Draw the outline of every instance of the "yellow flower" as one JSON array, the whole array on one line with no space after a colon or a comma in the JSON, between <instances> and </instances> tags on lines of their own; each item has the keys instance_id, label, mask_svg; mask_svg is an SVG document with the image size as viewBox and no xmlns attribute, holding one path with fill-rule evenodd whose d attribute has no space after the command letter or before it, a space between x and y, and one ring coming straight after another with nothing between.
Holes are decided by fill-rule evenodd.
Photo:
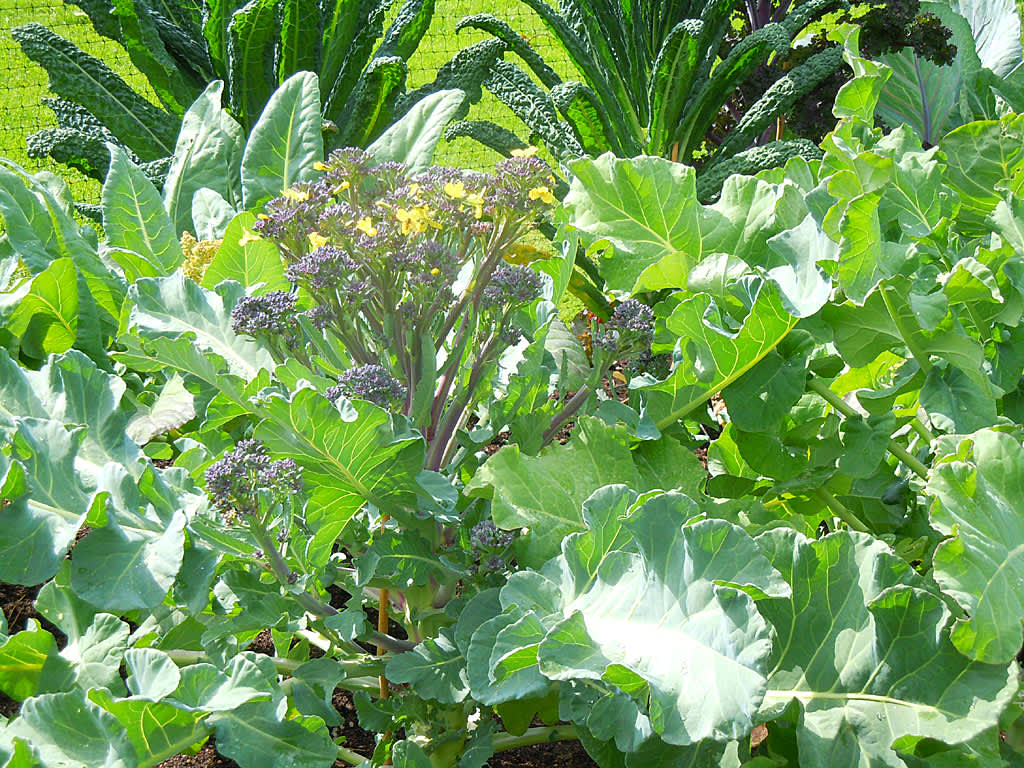
<instances>
[{"instance_id":1,"label":"yellow flower","mask_svg":"<svg viewBox=\"0 0 1024 768\"><path fill-rule=\"evenodd\" d=\"M351 185L349 181L346 180L337 185L334 189L334 192L337 193L349 189Z\"/></svg>"},{"instance_id":2,"label":"yellow flower","mask_svg":"<svg viewBox=\"0 0 1024 768\"><path fill-rule=\"evenodd\" d=\"M324 171L328 170L328 166L322 162L316 161L313 165L313 169L317 171Z\"/></svg>"},{"instance_id":3,"label":"yellow flower","mask_svg":"<svg viewBox=\"0 0 1024 768\"><path fill-rule=\"evenodd\" d=\"M535 156L539 149L535 146L530 146L522 149L513 149L511 152L511 156L519 158L527 158Z\"/></svg>"},{"instance_id":4,"label":"yellow flower","mask_svg":"<svg viewBox=\"0 0 1024 768\"><path fill-rule=\"evenodd\" d=\"M453 183L449 182L445 184L443 189L445 194L454 199L461 199L467 197L467 192L465 188L464 183L460 181L461 182Z\"/></svg>"},{"instance_id":5,"label":"yellow flower","mask_svg":"<svg viewBox=\"0 0 1024 768\"><path fill-rule=\"evenodd\" d=\"M408 186L408 192L410 197L414 197L418 196L421 188L420 184L416 183L413 183Z\"/></svg>"},{"instance_id":6,"label":"yellow flower","mask_svg":"<svg viewBox=\"0 0 1024 768\"><path fill-rule=\"evenodd\" d=\"M529 199L534 200L540 199L544 204L553 204L555 199L549 187L545 186L532 188L528 193Z\"/></svg>"},{"instance_id":7,"label":"yellow flower","mask_svg":"<svg viewBox=\"0 0 1024 768\"><path fill-rule=\"evenodd\" d=\"M377 230L370 217L362 217L356 224L356 228L368 236L372 237L377 235Z\"/></svg>"},{"instance_id":8,"label":"yellow flower","mask_svg":"<svg viewBox=\"0 0 1024 768\"><path fill-rule=\"evenodd\" d=\"M284 190L282 194L285 197L296 202L303 202L308 200L310 196L308 191L301 191L293 188L289 188Z\"/></svg>"},{"instance_id":9,"label":"yellow flower","mask_svg":"<svg viewBox=\"0 0 1024 768\"><path fill-rule=\"evenodd\" d=\"M433 220L429 210L422 206L415 206L410 209L398 208L395 211L395 216L397 220L401 225L402 233L406 235L413 233L422 233L426 231L428 227L433 227L440 230L440 224Z\"/></svg>"},{"instance_id":10,"label":"yellow flower","mask_svg":"<svg viewBox=\"0 0 1024 768\"><path fill-rule=\"evenodd\" d=\"M328 238L316 232L312 232L308 234L308 239L311 245L314 249L324 246L329 242Z\"/></svg>"},{"instance_id":11,"label":"yellow flower","mask_svg":"<svg viewBox=\"0 0 1024 768\"><path fill-rule=\"evenodd\" d=\"M466 202L475 207L474 208L475 219L479 219L482 218L483 212L483 205L484 201L481 194L472 194L466 196Z\"/></svg>"},{"instance_id":12,"label":"yellow flower","mask_svg":"<svg viewBox=\"0 0 1024 768\"><path fill-rule=\"evenodd\" d=\"M270 218L267 214L262 213L258 214L257 213L257 218L261 220L269 220Z\"/></svg>"},{"instance_id":13,"label":"yellow flower","mask_svg":"<svg viewBox=\"0 0 1024 768\"><path fill-rule=\"evenodd\" d=\"M439 274L440 272L439 268L436 267L430 270L430 274L435 276Z\"/></svg>"},{"instance_id":14,"label":"yellow flower","mask_svg":"<svg viewBox=\"0 0 1024 768\"><path fill-rule=\"evenodd\" d=\"M238 244L243 247L249 243L261 240L261 237L257 234L247 229L243 229L243 233L241 238L239 239Z\"/></svg>"}]
</instances>

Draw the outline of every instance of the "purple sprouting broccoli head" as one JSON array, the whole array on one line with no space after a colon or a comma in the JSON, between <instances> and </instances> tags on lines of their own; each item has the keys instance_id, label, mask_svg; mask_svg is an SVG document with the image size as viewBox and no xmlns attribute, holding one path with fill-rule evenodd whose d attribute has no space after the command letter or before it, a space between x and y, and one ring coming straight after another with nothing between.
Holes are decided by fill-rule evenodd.
<instances>
[{"instance_id":1,"label":"purple sprouting broccoli head","mask_svg":"<svg viewBox=\"0 0 1024 768\"><path fill-rule=\"evenodd\" d=\"M288 291L273 291L263 295L242 297L231 311L232 327L235 333L255 336L266 335L270 336L281 335L290 340L296 332L295 308L296 304L296 296Z\"/></svg>"},{"instance_id":2,"label":"purple sprouting broccoli head","mask_svg":"<svg viewBox=\"0 0 1024 768\"><path fill-rule=\"evenodd\" d=\"M638 341L643 340L649 341L653 333L653 326L654 314L651 307L635 299L629 299L619 304L615 307L610 324L624 334L629 334Z\"/></svg>"},{"instance_id":3,"label":"purple sprouting broccoli head","mask_svg":"<svg viewBox=\"0 0 1024 768\"><path fill-rule=\"evenodd\" d=\"M270 506L276 503L291 504L297 494L301 494L303 487L301 470L292 459L276 460L271 459L263 443L257 440L242 440L229 452L207 469L205 475L207 492L212 504L230 522L241 516L254 516L261 512L261 499Z\"/></svg>"},{"instance_id":4,"label":"purple sprouting broccoli head","mask_svg":"<svg viewBox=\"0 0 1024 768\"><path fill-rule=\"evenodd\" d=\"M352 367L339 375L339 383L327 389L325 396L334 403L342 397L365 400L382 407L389 407L405 398L406 388L382 366L373 364Z\"/></svg>"},{"instance_id":5,"label":"purple sprouting broccoli head","mask_svg":"<svg viewBox=\"0 0 1024 768\"><path fill-rule=\"evenodd\" d=\"M286 276L290 281L307 285L315 292L338 286L356 269L356 264L346 252L330 243L319 247L286 268Z\"/></svg>"},{"instance_id":6,"label":"purple sprouting broccoli head","mask_svg":"<svg viewBox=\"0 0 1024 768\"><path fill-rule=\"evenodd\" d=\"M482 294L484 306L495 308L513 304L520 304L530 302L541 295L543 285L540 276L528 267L521 265L514 265L506 263L501 263L494 270Z\"/></svg>"},{"instance_id":7,"label":"purple sprouting broccoli head","mask_svg":"<svg viewBox=\"0 0 1024 768\"><path fill-rule=\"evenodd\" d=\"M471 544L475 549L488 551L503 550L510 546L513 540L513 533L499 529L489 518L477 524L470 530L470 538Z\"/></svg>"}]
</instances>

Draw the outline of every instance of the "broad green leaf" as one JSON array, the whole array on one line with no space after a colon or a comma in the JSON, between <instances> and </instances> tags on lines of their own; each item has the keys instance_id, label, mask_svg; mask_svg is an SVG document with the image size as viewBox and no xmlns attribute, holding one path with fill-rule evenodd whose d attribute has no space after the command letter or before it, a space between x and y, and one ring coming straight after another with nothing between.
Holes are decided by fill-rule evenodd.
<instances>
[{"instance_id":1,"label":"broad green leaf","mask_svg":"<svg viewBox=\"0 0 1024 768\"><path fill-rule=\"evenodd\" d=\"M418 695L438 701L443 704L454 704L463 700L469 693L469 684L466 677L465 660L455 645L450 630L443 630L436 638L427 639L413 650L395 656L387 664L386 675L391 682L411 684Z\"/></svg>"},{"instance_id":2,"label":"broad green leaf","mask_svg":"<svg viewBox=\"0 0 1024 768\"><path fill-rule=\"evenodd\" d=\"M364 401L339 401L338 408L313 389L301 389L287 400L278 396L270 398L265 407L266 417L256 429L255 437L264 441L273 455L294 459L303 470L304 481L312 490L305 520L313 535L306 555L315 562L326 562L335 541L342 533L354 514L368 501L383 511L398 515L416 507L416 477L423 465L424 443L417 433L399 434L386 411Z\"/></svg>"},{"instance_id":3,"label":"broad green leaf","mask_svg":"<svg viewBox=\"0 0 1024 768\"><path fill-rule=\"evenodd\" d=\"M764 283L757 294L755 300L741 327L734 331L711 324L712 298L707 294L700 294L684 300L676 307L666 322L669 331L683 340L685 357L664 381L632 386L646 398L647 409L659 429L665 429L704 404L712 395L737 380L770 352L796 324L797 320L786 312L774 287Z\"/></svg>"},{"instance_id":4,"label":"broad green leaf","mask_svg":"<svg viewBox=\"0 0 1024 768\"><path fill-rule=\"evenodd\" d=\"M797 226L783 231L767 239L766 245L782 262L770 267L765 274L778 290L784 306L789 313L797 317L807 317L818 311L830 298L832 287L831 281L825 274L821 265L836 262L839 257L839 245L824 233L810 213Z\"/></svg>"},{"instance_id":5,"label":"broad green leaf","mask_svg":"<svg viewBox=\"0 0 1024 768\"><path fill-rule=\"evenodd\" d=\"M217 712L209 718L209 723L214 729L217 739L218 749L223 755L252 768L279 768L283 765L293 765L311 768L331 768L337 757L337 747L331 739L326 728L306 727L299 721L281 718L273 702L249 702L233 710Z\"/></svg>"},{"instance_id":6,"label":"broad green leaf","mask_svg":"<svg viewBox=\"0 0 1024 768\"><path fill-rule=\"evenodd\" d=\"M738 429L750 432L770 431L777 427L804 393L807 375L806 350L802 355L798 349L792 354L780 354L777 348L771 351L744 375L722 390L722 396L729 410L730 420Z\"/></svg>"},{"instance_id":7,"label":"broad green leaf","mask_svg":"<svg viewBox=\"0 0 1024 768\"><path fill-rule=\"evenodd\" d=\"M125 654L125 663L128 673L126 681L128 688L134 696L153 701L159 701L176 691L180 681L180 674L178 668L167 654L155 648L131 648Z\"/></svg>"},{"instance_id":8,"label":"broad green leaf","mask_svg":"<svg viewBox=\"0 0 1024 768\"><path fill-rule=\"evenodd\" d=\"M53 576L92 509L102 504L94 483L84 479L76 464L78 450L84 436L83 428L68 429L59 422L27 418L19 423L11 438L11 460L0 453L0 493L7 502L3 509L5 525L0 529L0 580L10 583L31 585L40 583Z\"/></svg>"},{"instance_id":9,"label":"broad green leaf","mask_svg":"<svg viewBox=\"0 0 1024 768\"><path fill-rule=\"evenodd\" d=\"M202 741L211 729L205 722L209 716L204 713L187 712L162 702L155 702L139 698L113 698L107 690L97 689L89 692L88 697L91 702L97 705L115 718L134 747L137 759L142 764L154 764L185 752L192 746Z\"/></svg>"},{"instance_id":10,"label":"broad green leaf","mask_svg":"<svg viewBox=\"0 0 1024 768\"><path fill-rule=\"evenodd\" d=\"M228 225L237 213L235 207L226 201L222 195L214 190L204 187L197 190L193 196L191 206L191 214L193 223L196 229L195 235L198 240L213 240L222 239Z\"/></svg>"},{"instance_id":11,"label":"broad green leaf","mask_svg":"<svg viewBox=\"0 0 1024 768\"><path fill-rule=\"evenodd\" d=\"M1008 434L986 430L959 439L955 453L938 459L929 476L928 492L936 499L930 510L932 525L948 538L939 545L934 556L935 578L945 591L954 597L968 614L957 619L952 632L952 639L957 648L970 658L998 664L1010 660L1020 647L1021 620L1024 616L1024 597L1016 586L1024 575L1024 516L1020 511L1024 474L1024 453L1019 440Z\"/></svg>"},{"instance_id":12,"label":"broad green leaf","mask_svg":"<svg viewBox=\"0 0 1024 768\"><path fill-rule=\"evenodd\" d=\"M221 104L223 81L213 81L185 113L163 190L163 203L174 226L174 234L179 236L186 230L199 237L198 226L192 217L193 198L200 189L206 188L217 192L223 198L237 205L241 202L240 169L244 143L241 127L223 109Z\"/></svg>"},{"instance_id":13,"label":"broad green leaf","mask_svg":"<svg viewBox=\"0 0 1024 768\"><path fill-rule=\"evenodd\" d=\"M11 167L0 167L0 213L3 217L8 242L32 274L40 272L54 259L68 257L78 260L96 258L95 249L87 242L78 226L58 202L32 177L23 169L11 163Z\"/></svg>"},{"instance_id":14,"label":"broad green leaf","mask_svg":"<svg viewBox=\"0 0 1024 768\"><path fill-rule=\"evenodd\" d=\"M80 633L68 637L68 643L61 651L61 656L68 661L75 673L75 684L83 690L102 688L117 694L124 694L125 690L120 671L129 635L129 626L118 617L107 613L98 613L91 624Z\"/></svg>"},{"instance_id":15,"label":"broad green leaf","mask_svg":"<svg viewBox=\"0 0 1024 768\"><path fill-rule=\"evenodd\" d=\"M223 280L236 280L255 295L277 290L289 290L290 284L285 275L284 263L278 249L271 241L261 238L254 239L242 236L251 231L257 216L249 212L243 212L233 218L224 233L223 242L205 272L201 283L203 287L212 289Z\"/></svg>"},{"instance_id":16,"label":"broad green leaf","mask_svg":"<svg viewBox=\"0 0 1024 768\"><path fill-rule=\"evenodd\" d=\"M313 178L316 174L312 164L323 159L322 121L320 109L320 99L316 76L308 72L299 72L284 82L268 101L259 119L253 127L244 151L241 163L242 193L244 208L251 209L276 196L296 182Z\"/></svg>"},{"instance_id":17,"label":"broad green leaf","mask_svg":"<svg viewBox=\"0 0 1024 768\"><path fill-rule=\"evenodd\" d=\"M744 531L718 519L685 524L694 505L686 496L672 494L654 498L623 519L637 553L610 548L606 536L600 557L593 557L595 540L586 532L572 535L564 542L564 555L544 568L553 586L557 613L549 613L550 597L530 586L530 574L515 574L502 592L502 600L542 615L548 632L537 649L540 671L548 678L567 681L590 679L597 690L636 689L648 696L649 727L668 743L686 745L710 738L721 740L745 736L752 726L752 717L764 693L766 665L772 644L770 629L757 612L747 588L758 594L786 594L788 589ZM632 721L640 731L620 737L644 741L642 712L624 696L614 708L628 732ZM591 506L592 518L606 527L619 508L614 505L604 510ZM595 713L594 724L608 720L610 712ZM589 566L569 568L569 558ZM590 727L589 714L580 724Z\"/></svg>"},{"instance_id":18,"label":"broad green leaf","mask_svg":"<svg viewBox=\"0 0 1024 768\"><path fill-rule=\"evenodd\" d=\"M795 700L803 712L795 730L802 768L827 768L837 765L901 765L890 745L901 735L932 737L948 743L962 742L993 726L1018 687L1014 669L972 661L960 654L949 640L950 613L945 604L905 562L891 554L884 543L861 534L839 532L814 542L793 531L778 529L758 536L757 544L792 588L792 597L768 597L758 601L758 609L776 631L765 696L759 717L769 720L778 716Z\"/></svg>"},{"instance_id":19,"label":"broad green leaf","mask_svg":"<svg viewBox=\"0 0 1024 768\"><path fill-rule=\"evenodd\" d=\"M933 147L925 152L909 151L900 156L894 168L893 182L883 188L881 202L884 211L882 215L887 221L891 215L890 210L894 210L904 232L911 237L926 237L939 225L943 212L942 187L941 183L944 167L937 159L938 147Z\"/></svg>"},{"instance_id":20,"label":"broad green leaf","mask_svg":"<svg viewBox=\"0 0 1024 768\"><path fill-rule=\"evenodd\" d=\"M137 411L125 427L127 436L140 445L146 444L154 437L179 428L196 416L194 395L185 388L183 379L177 372L170 376L152 405L139 404Z\"/></svg>"},{"instance_id":21,"label":"broad green leaf","mask_svg":"<svg viewBox=\"0 0 1024 768\"><path fill-rule=\"evenodd\" d=\"M439 91L421 99L402 117L377 138L367 149L377 162L393 161L405 163L411 175L425 170L431 164L436 146L447 124L459 112L466 98L465 92L455 89Z\"/></svg>"},{"instance_id":22,"label":"broad green leaf","mask_svg":"<svg viewBox=\"0 0 1024 768\"><path fill-rule=\"evenodd\" d=\"M1000 77L1006 77L1022 60L1020 17L1016 5L1009 0L951 0L950 5L952 9L965 18L968 22L976 43L977 53L982 65Z\"/></svg>"},{"instance_id":23,"label":"broad green leaf","mask_svg":"<svg viewBox=\"0 0 1024 768\"><path fill-rule=\"evenodd\" d=\"M881 197L878 191L857 197L850 201L840 224L841 235L838 274L838 282L848 298L858 305L862 305L868 295L880 281L898 273L909 255L907 247L883 240L878 210Z\"/></svg>"},{"instance_id":24,"label":"broad green leaf","mask_svg":"<svg viewBox=\"0 0 1024 768\"><path fill-rule=\"evenodd\" d=\"M88 601L101 607L123 611L135 609L151 609L160 603L173 583L181 565L184 546L185 516L179 513L164 530L159 527L159 521L148 521L148 525L139 519L126 519L120 524L112 520L103 528L92 532L76 547L74 561L78 578L72 578L75 591Z\"/></svg>"},{"instance_id":25,"label":"broad green leaf","mask_svg":"<svg viewBox=\"0 0 1024 768\"><path fill-rule=\"evenodd\" d=\"M200 350L216 353L225 361L232 373L250 379L262 368L271 368L274 364L269 354L254 341L234 333L231 327L230 309L243 293L239 285L226 284L215 291L204 290L179 272L166 278L141 279L130 288L128 300L132 303L127 325L130 330L146 343L158 338L187 339Z\"/></svg>"},{"instance_id":26,"label":"broad green leaf","mask_svg":"<svg viewBox=\"0 0 1024 768\"><path fill-rule=\"evenodd\" d=\"M163 201L150 180L116 146L110 145L111 158L110 167L102 191L103 225L109 243L138 254L164 275L170 274L183 262L184 256L177 238L176 231L163 206Z\"/></svg>"},{"instance_id":27,"label":"broad green leaf","mask_svg":"<svg viewBox=\"0 0 1024 768\"><path fill-rule=\"evenodd\" d=\"M518 552L520 563L536 568L557 553L565 536L584 527L581 509L583 502L598 488L611 483L624 483L633 487L641 486L639 475L631 457L625 427L607 425L595 418L580 418L566 445L548 445L537 457L523 456L515 445L501 449L480 468L466 487L469 495L481 495L493 488L491 512L495 524L503 529L529 528L529 535Z\"/></svg>"},{"instance_id":28,"label":"broad green leaf","mask_svg":"<svg viewBox=\"0 0 1024 768\"><path fill-rule=\"evenodd\" d=\"M959 56L951 65L939 66L919 54L911 48L905 48L898 52L883 55L880 60L892 70L892 76L885 83L878 102L877 114L888 126L895 128L902 124L909 125L923 142L934 145L953 127L960 122L956 113L957 100L963 81Z\"/></svg>"},{"instance_id":29,"label":"broad green leaf","mask_svg":"<svg viewBox=\"0 0 1024 768\"><path fill-rule=\"evenodd\" d=\"M35 697L23 703L18 718L9 724L7 734L23 739L34 747L42 768L64 768L68 766L131 768L137 764L135 749L119 723L115 718L88 699L82 690L62 693L53 693Z\"/></svg>"},{"instance_id":30,"label":"broad green leaf","mask_svg":"<svg viewBox=\"0 0 1024 768\"><path fill-rule=\"evenodd\" d=\"M474 632L466 653L466 671L474 699L489 706L538 697L551 688L551 682L542 675L537 665L537 653L540 643L546 635L546 630L534 611L525 612L514 609L493 618L483 624Z\"/></svg>"},{"instance_id":31,"label":"broad green leaf","mask_svg":"<svg viewBox=\"0 0 1024 768\"><path fill-rule=\"evenodd\" d=\"M624 160L607 153L596 160L583 158L570 163L574 176L565 202L572 223L579 229L583 243L589 248L607 243L612 247L601 259L599 267L610 289L631 292L644 269L676 253L682 264L676 277L682 278L674 287L683 287L688 270L707 253L719 248L704 246L703 239L713 235L722 218L713 211L700 206L696 197L694 172L690 167L655 157L642 157Z\"/></svg>"},{"instance_id":32,"label":"broad green leaf","mask_svg":"<svg viewBox=\"0 0 1024 768\"><path fill-rule=\"evenodd\" d=\"M70 689L74 685L75 671L71 663L58 652L57 644L53 636L41 628L37 620L30 619L26 628L7 638L0 647L0 690L16 701L21 701L40 694L58 692Z\"/></svg>"},{"instance_id":33,"label":"broad green leaf","mask_svg":"<svg viewBox=\"0 0 1024 768\"><path fill-rule=\"evenodd\" d=\"M957 225L968 235L980 235L989 232L984 219L995 210L1002 198L996 186L1001 182L1014 178L1024 165L1024 116L1008 115L1001 120L976 121L956 129L941 140L939 145L948 162L944 182L960 195L961 207Z\"/></svg>"},{"instance_id":34,"label":"broad green leaf","mask_svg":"<svg viewBox=\"0 0 1024 768\"><path fill-rule=\"evenodd\" d=\"M31 417L87 426L88 430L81 435L76 464L79 470L95 480L102 466L110 461L134 468L141 457L137 444L125 437L126 418L119 405L126 388L123 379L98 369L95 364L79 352L73 351L59 357L52 357L38 372L21 368L0 350L0 428L13 429L20 418Z\"/></svg>"},{"instance_id":35,"label":"broad green leaf","mask_svg":"<svg viewBox=\"0 0 1024 768\"><path fill-rule=\"evenodd\" d=\"M55 197L45 179L33 176L12 162L0 158L0 213L3 219L7 240L32 274L43 271L53 259L68 257L74 260L101 312L100 319L104 333L111 333L116 324L124 294L124 280L101 259L97 251L94 231L87 225L79 225L74 221L63 200Z\"/></svg>"},{"instance_id":36,"label":"broad green leaf","mask_svg":"<svg viewBox=\"0 0 1024 768\"><path fill-rule=\"evenodd\" d=\"M79 316L79 297L78 274L73 262L70 258L57 259L32 279L29 291L11 314L7 328L14 335L21 338L21 345L29 355L38 359L52 353L65 352L75 344L78 336Z\"/></svg>"},{"instance_id":37,"label":"broad green leaf","mask_svg":"<svg viewBox=\"0 0 1024 768\"><path fill-rule=\"evenodd\" d=\"M936 427L947 432L965 434L995 424L997 420L997 403L991 393L978 388L976 383L958 368L950 366L940 368L936 366L930 369L920 392L920 403Z\"/></svg>"},{"instance_id":38,"label":"broad green leaf","mask_svg":"<svg viewBox=\"0 0 1024 768\"><path fill-rule=\"evenodd\" d=\"M235 710L248 702L260 699L269 699L272 693L271 686L276 680L276 673L271 659L261 662L253 652L244 652L233 657L224 665L215 666L204 662L179 669L180 684L173 694L164 698L170 703L190 711L210 712L210 713ZM270 663L269 675L258 664Z\"/></svg>"}]
</instances>

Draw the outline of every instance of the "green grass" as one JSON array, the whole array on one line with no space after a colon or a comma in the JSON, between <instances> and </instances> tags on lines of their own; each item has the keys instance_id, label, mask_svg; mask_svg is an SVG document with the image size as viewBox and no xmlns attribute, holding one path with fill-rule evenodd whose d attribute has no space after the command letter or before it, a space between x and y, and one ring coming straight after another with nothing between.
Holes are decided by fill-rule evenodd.
<instances>
[{"instance_id":1,"label":"green grass","mask_svg":"<svg viewBox=\"0 0 1024 768\"><path fill-rule=\"evenodd\" d=\"M10 28L33 21L39 22L105 62L138 91L154 99L145 79L132 65L125 51L118 45L97 35L86 16L75 7L62 5L61 0L0 0L0 22L4 30L0 38L0 153L31 170L46 168L59 173L69 182L76 201L98 202L100 184L71 169L26 157L25 138L32 133L55 124L52 114L41 101L48 94L46 72L25 57L10 35ZM532 11L515 0L438 0L433 23L417 52L410 61L409 89L433 80L438 69L459 49L485 38L485 34L470 30L455 34L457 20L474 13L489 12L507 21L530 41L555 69L569 77L571 69L555 41ZM437 158L439 163L482 169L492 166L499 155L468 139L459 139L451 144L442 143ZM521 123L494 97L486 93L484 99L471 110L470 119L488 119L514 130L525 138Z\"/></svg>"}]
</instances>

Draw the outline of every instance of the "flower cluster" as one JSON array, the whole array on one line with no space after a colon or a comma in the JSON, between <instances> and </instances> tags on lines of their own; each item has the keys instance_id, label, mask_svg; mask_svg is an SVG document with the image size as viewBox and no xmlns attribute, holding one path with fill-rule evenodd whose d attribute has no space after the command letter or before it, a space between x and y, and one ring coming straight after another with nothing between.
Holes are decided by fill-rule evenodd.
<instances>
[{"instance_id":1,"label":"flower cluster","mask_svg":"<svg viewBox=\"0 0 1024 768\"><path fill-rule=\"evenodd\" d=\"M590 332L590 337L593 347L621 357L649 353L653 334L653 310L645 304L635 299L629 299L616 306L610 319L605 323L598 323Z\"/></svg>"},{"instance_id":2,"label":"flower cluster","mask_svg":"<svg viewBox=\"0 0 1024 768\"><path fill-rule=\"evenodd\" d=\"M232 329L236 333L262 338L277 350L286 349L296 342L298 335L298 326L296 316L296 296L288 291L273 291L263 295L242 297L231 311Z\"/></svg>"},{"instance_id":3,"label":"flower cluster","mask_svg":"<svg viewBox=\"0 0 1024 768\"><path fill-rule=\"evenodd\" d=\"M339 375L339 384L326 389L325 396L334 403L341 397L365 400L382 407L388 407L405 398L406 388L382 366L373 364L352 367Z\"/></svg>"},{"instance_id":4,"label":"flower cluster","mask_svg":"<svg viewBox=\"0 0 1024 768\"><path fill-rule=\"evenodd\" d=\"M540 276L527 266L502 263L496 267L482 293L482 302L484 306L495 308L530 302L540 296L542 291L542 284Z\"/></svg>"},{"instance_id":5,"label":"flower cluster","mask_svg":"<svg viewBox=\"0 0 1024 768\"><path fill-rule=\"evenodd\" d=\"M514 539L513 533L498 529L492 521L488 519L477 524L470 530L470 542L478 563L474 570L489 572L499 571L507 565L505 556Z\"/></svg>"},{"instance_id":6,"label":"flower cluster","mask_svg":"<svg viewBox=\"0 0 1024 768\"><path fill-rule=\"evenodd\" d=\"M197 283L202 281L207 268L212 262L223 241L219 240L208 240L198 241L191 233L186 231L181 235L180 244L186 259L181 267L185 275Z\"/></svg>"},{"instance_id":7,"label":"flower cluster","mask_svg":"<svg viewBox=\"0 0 1024 768\"><path fill-rule=\"evenodd\" d=\"M212 504L228 522L235 522L239 516L255 516L277 504L290 504L296 495L303 491L301 471L292 459L272 460L262 442L255 440L242 440L236 444L235 448L210 466L205 473L207 492Z\"/></svg>"}]
</instances>

